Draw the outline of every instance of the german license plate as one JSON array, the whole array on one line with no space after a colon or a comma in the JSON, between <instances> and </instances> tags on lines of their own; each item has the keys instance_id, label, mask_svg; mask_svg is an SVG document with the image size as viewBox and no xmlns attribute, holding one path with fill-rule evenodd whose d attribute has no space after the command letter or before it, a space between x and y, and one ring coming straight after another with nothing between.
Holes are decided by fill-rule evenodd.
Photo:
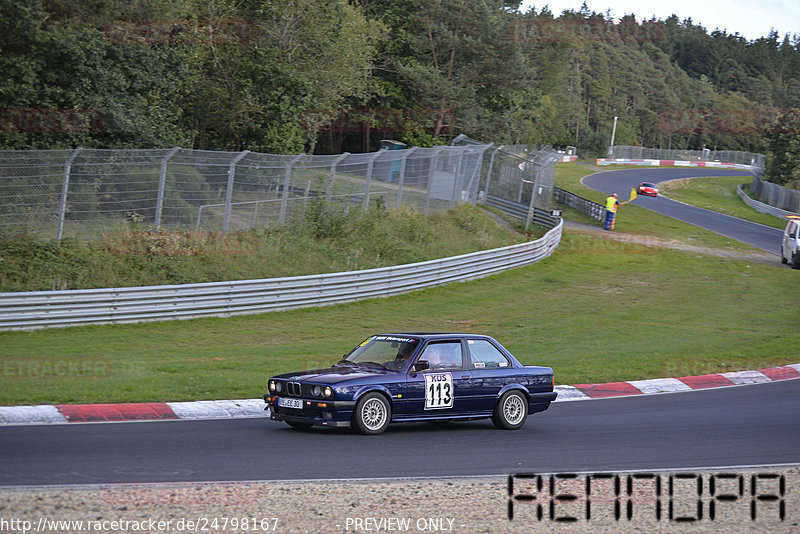
<instances>
[{"instance_id":1,"label":"german license plate","mask_svg":"<svg viewBox=\"0 0 800 534\"><path fill-rule=\"evenodd\" d=\"M278 404L279 406L284 407L296 409L302 409L303 405L302 401L298 399L279 397Z\"/></svg>"}]
</instances>

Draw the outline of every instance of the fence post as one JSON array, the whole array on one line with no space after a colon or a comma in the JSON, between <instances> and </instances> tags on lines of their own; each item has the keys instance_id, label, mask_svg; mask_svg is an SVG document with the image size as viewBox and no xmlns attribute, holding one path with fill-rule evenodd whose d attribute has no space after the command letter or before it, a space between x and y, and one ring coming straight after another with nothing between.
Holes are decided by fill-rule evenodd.
<instances>
[{"instance_id":1,"label":"fence post","mask_svg":"<svg viewBox=\"0 0 800 534\"><path fill-rule=\"evenodd\" d=\"M367 213L369 202L370 189L372 174L374 166L374 162L386 149L380 149L370 158L368 163L367 170L366 182L362 210L363 213Z\"/></svg>"},{"instance_id":2,"label":"fence post","mask_svg":"<svg viewBox=\"0 0 800 534\"><path fill-rule=\"evenodd\" d=\"M397 208L400 209L402 205L402 193L404 182L406 170L407 160L411 153L419 147L412 147L412 148L404 150L402 156L400 174L398 182L398 189Z\"/></svg>"},{"instance_id":3,"label":"fence post","mask_svg":"<svg viewBox=\"0 0 800 534\"><path fill-rule=\"evenodd\" d=\"M481 169L484 154L486 150L482 150L478 155L477 160L475 163L470 179L466 187L466 190L468 194L468 200L471 196L471 194L475 177L479 175L480 167ZM477 193L475 196L474 202L470 202L474 206L477 202ZM494 143L492 143L486 148L488 149ZM476 191L479 187L479 183L476 187Z\"/></svg>"},{"instance_id":4,"label":"fence post","mask_svg":"<svg viewBox=\"0 0 800 534\"><path fill-rule=\"evenodd\" d=\"M460 152L456 168L455 177L453 181L453 190L451 194L450 205L450 209L454 208L460 198L460 194L463 170L464 165L463 162L465 153L472 151L470 147L458 147L463 149Z\"/></svg>"},{"instance_id":5,"label":"fence post","mask_svg":"<svg viewBox=\"0 0 800 534\"><path fill-rule=\"evenodd\" d=\"M431 191L434 179L436 166L438 157L440 153L445 147L439 147L435 149L434 153L431 157L430 166L429 164L428 180L425 204L424 212L425 216L429 214L430 199L431 195Z\"/></svg>"},{"instance_id":6,"label":"fence post","mask_svg":"<svg viewBox=\"0 0 800 534\"><path fill-rule=\"evenodd\" d=\"M533 179L531 195L528 212L526 219L525 226L525 230L529 227L531 223L535 213L535 200L536 198L540 166L537 163L529 162L534 165ZM528 163L526 160L526 166Z\"/></svg>"},{"instance_id":7,"label":"fence post","mask_svg":"<svg viewBox=\"0 0 800 534\"><path fill-rule=\"evenodd\" d=\"M485 187L484 192L484 203L488 197L489 191L489 187L491 180L493 170L493 166L496 153L501 150L505 147L505 145L501 145L495 149L492 154L490 158L490 162L487 174L487 178Z\"/></svg>"},{"instance_id":8,"label":"fence post","mask_svg":"<svg viewBox=\"0 0 800 534\"><path fill-rule=\"evenodd\" d=\"M231 206L234 182L236 164L246 155L251 151L247 150L238 154L231 162L229 166L225 208L223 226L223 232L227 233L229 227L231 210Z\"/></svg>"},{"instance_id":9,"label":"fence post","mask_svg":"<svg viewBox=\"0 0 800 534\"><path fill-rule=\"evenodd\" d=\"M288 164L285 173L283 188L283 194L281 203L281 207L279 219L279 224L283 225L285 222L286 213L287 209L292 166L306 154L297 154Z\"/></svg>"},{"instance_id":10,"label":"fence post","mask_svg":"<svg viewBox=\"0 0 800 534\"><path fill-rule=\"evenodd\" d=\"M168 162L181 147L176 146L163 158L161 162L158 194L154 226L157 232L160 228L161 220L165 188L165 181Z\"/></svg>"},{"instance_id":11,"label":"fence post","mask_svg":"<svg viewBox=\"0 0 800 534\"><path fill-rule=\"evenodd\" d=\"M72 162L78 154L83 148L79 147L74 149L66 161L64 169L62 192L60 204L59 217L57 231L57 242L60 243L62 238L68 192L70 174Z\"/></svg>"},{"instance_id":12,"label":"fence post","mask_svg":"<svg viewBox=\"0 0 800 534\"><path fill-rule=\"evenodd\" d=\"M327 189L326 204L326 208L330 208L330 204L332 197L335 178L336 172L336 168L341 161L351 154L349 152L345 152L337 157L334 161L331 166L331 171Z\"/></svg>"}]
</instances>

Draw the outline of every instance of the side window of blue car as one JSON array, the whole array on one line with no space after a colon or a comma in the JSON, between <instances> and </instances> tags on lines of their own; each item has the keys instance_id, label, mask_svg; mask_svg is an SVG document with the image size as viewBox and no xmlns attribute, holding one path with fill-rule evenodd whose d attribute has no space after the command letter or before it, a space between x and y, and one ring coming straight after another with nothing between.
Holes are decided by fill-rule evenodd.
<instances>
[{"instance_id":1,"label":"side window of blue car","mask_svg":"<svg viewBox=\"0 0 800 534\"><path fill-rule=\"evenodd\" d=\"M467 340L471 359L472 367L477 369L484 368L505 368L510 367L510 363L506 357L502 352L489 342L485 340Z\"/></svg>"},{"instance_id":2,"label":"side window of blue car","mask_svg":"<svg viewBox=\"0 0 800 534\"><path fill-rule=\"evenodd\" d=\"M461 345L460 341L447 342L433 342L428 345L419 359L428 361L431 370L463 369L463 361Z\"/></svg>"}]
</instances>

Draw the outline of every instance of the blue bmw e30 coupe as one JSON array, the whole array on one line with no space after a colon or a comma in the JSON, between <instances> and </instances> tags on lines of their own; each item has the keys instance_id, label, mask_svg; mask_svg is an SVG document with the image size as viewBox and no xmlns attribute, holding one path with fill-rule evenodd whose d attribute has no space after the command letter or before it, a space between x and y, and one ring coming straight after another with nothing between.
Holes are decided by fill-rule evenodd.
<instances>
[{"instance_id":1,"label":"blue bmw e30 coupe","mask_svg":"<svg viewBox=\"0 0 800 534\"><path fill-rule=\"evenodd\" d=\"M309 428L314 425L351 428L363 434L380 434L393 422L444 420L468 420L488 418L500 429L519 429L525 422L528 415L546 410L555 398L553 370L548 367L523 365L493 338L484 335L444 333L387 333L369 337L331 367L283 374L270 378L265 399L272 420L283 421L295 428Z\"/></svg>"}]
</instances>

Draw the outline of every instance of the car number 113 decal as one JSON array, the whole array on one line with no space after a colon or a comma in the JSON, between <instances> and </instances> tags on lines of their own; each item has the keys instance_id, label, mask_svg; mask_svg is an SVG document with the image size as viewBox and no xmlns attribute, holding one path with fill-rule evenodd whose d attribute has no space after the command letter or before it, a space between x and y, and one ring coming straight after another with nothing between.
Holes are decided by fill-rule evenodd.
<instances>
[{"instance_id":1,"label":"car number 113 decal","mask_svg":"<svg viewBox=\"0 0 800 534\"><path fill-rule=\"evenodd\" d=\"M431 373L425 375L425 409L453 408L453 381L451 373Z\"/></svg>"}]
</instances>

